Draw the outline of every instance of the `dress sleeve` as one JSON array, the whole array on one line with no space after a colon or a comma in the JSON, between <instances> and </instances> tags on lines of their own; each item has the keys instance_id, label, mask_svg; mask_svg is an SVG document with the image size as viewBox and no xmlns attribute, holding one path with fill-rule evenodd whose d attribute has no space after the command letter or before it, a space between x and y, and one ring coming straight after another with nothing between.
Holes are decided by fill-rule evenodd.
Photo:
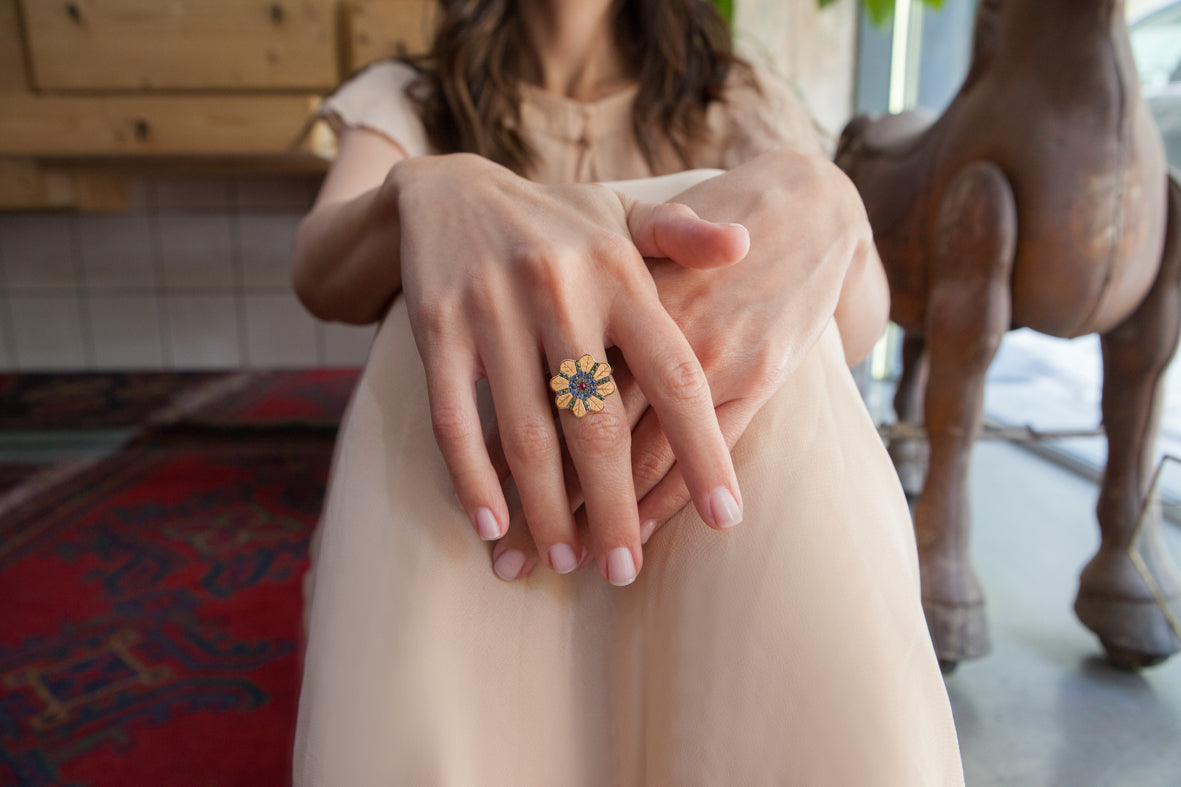
<instances>
[{"instance_id":1,"label":"dress sleeve","mask_svg":"<svg viewBox=\"0 0 1181 787\"><path fill-rule=\"evenodd\" d=\"M401 147L408 156L428 155L432 152L425 129L415 106L405 93L406 87L414 80L416 73L410 65L396 61L380 61L367 67L346 81L324 100L318 113L338 134L342 128L363 128L383 135Z\"/></svg>"},{"instance_id":2,"label":"dress sleeve","mask_svg":"<svg viewBox=\"0 0 1181 787\"><path fill-rule=\"evenodd\" d=\"M709 166L731 169L758 155L783 146L791 146L824 155L824 148L818 128L791 86L770 71L760 66L753 66L753 79L742 73L732 76L724 100L710 107L707 121L717 141L716 160Z\"/></svg>"}]
</instances>

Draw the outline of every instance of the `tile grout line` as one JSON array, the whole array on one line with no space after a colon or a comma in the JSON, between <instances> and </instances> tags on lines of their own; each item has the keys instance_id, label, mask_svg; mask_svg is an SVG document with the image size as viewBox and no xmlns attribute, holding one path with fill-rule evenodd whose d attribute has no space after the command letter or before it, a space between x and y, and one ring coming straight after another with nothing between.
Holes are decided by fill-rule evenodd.
<instances>
[{"instance_id":1,"label":"tile grout line","mask_svg":"<svg viewBox=\"0 0 1181 787\"><path fill-rule=\"evenodd\" d=\"M83 257L84 253L81 235L81 223L79 214L76 209L69 214L69 231L70 251L76 282L75 295L79 316L84 366L87 370L94 370L97 364L96 351L90 300L89 283Z\"/></svg>"},{"instance_id":2,"label":"tile grout line","mask_svg":"<svg viewBox=\"0 0 1181 787\"><path fill-rule=\"evenodd\" d=\"M3 329L8 361L5 365L13 370L19 370L20 366L18 351L15 334L15 323L12 317L10 300L11 292L7 285L7 275L3 237L4 232L0 231L0 325Z\"/></svg>"},{"instance_id":3,"label":"tile grout line","mask_svg":"<svg viewBox=\"0 0 1181 787\"><path fill-rule=\"evenodd\" d=\"M168 307L166 288L164 282L163 238L159 220L159 203L157 189L157 180L153 178L145 181L145 205L149 230L149 240L155 277L154 288L158 309L157 314L161 347L161 365L166 369L175 369L172 343L170 311Z\"/></svg>"},{"instance_id":4,"label":"tile grout line","mask_svg":"<svg viewBox=\"0 0 1181 787\"><path fill-rule=\"evenodd\" d=\"M237 182L236 178L228 178L226 186L228 191L228 206L230 234L230 253L233 281L233 289L238 331L239 366L243 368L251 368L247 327L247 313L244 288L245 276L242 256L242 237Z\"/></svg>"}]
</instances>

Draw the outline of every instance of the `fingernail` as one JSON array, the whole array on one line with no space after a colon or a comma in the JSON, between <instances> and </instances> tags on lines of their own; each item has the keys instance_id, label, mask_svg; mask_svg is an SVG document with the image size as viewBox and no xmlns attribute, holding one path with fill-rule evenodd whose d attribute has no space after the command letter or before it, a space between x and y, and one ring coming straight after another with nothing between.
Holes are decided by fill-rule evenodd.
<instances>
[{"instance_id":1,"label":"fingernail","mask_svg":"<svg viewBox=\"0 0 1181 787\"><path fill-rule=\"evenodd\" d=\"M575 570L578 565L578 560L572 548L566 544L558 544L549 549L549 557L552 568L559 574L566 574Z\"/></svg>"},{"instance_id":2,"label":"fingernail","mask_svg":"<svg viewBox=\"0 0 1181 787\"><path fill-rule=\"evenodd\" d=\"M709 499L710 509L717 528L728 529L733 527L742 521L742 514L732 493L726 487L720 487L712 492Z\"/></svg>"},{"instance_id":3,"label":"fingernail","mask_svg":"<svg viewBox=\"0 0 1181 787\"><path fill-rule=\"evenodd\" d=\"M518 578L525 562L525 555L516 549L509 549L500 555L494 562L494 572L503 580L508 581L512 581Z\"/></svg>"},{"instance_id":4,"label":"fingernail","mask_svg":"<svg viewBox=\"0 0 1181 787\"><path fill-rule=\"evenodd\" d=\"M646 544L654 532L658 524L655 519L651 519L642 523L640 530L640 538L642 544Z\"/></svg>"},{"instance_id":5,"label":"fingernail","mask_svg":"<svg viewBox=\"0 0 1181 787\"><path fill-rule=\"evenodd\" d=\"M609 552L607 558L607 569L608 579L611 584L618 586L630 585L636 579L636 570L631 551L625 547L620 547Z\"/></svg>"},{"instance_id":6,"label":"fingernail","mask_svg":"<svg viewBox=\"0 0 1181 787\"><path fill-rule=\"evenodd\" d=\"M478 508L474 515L475 528L482 539L488 541L495 540L501 537L500 527L495 517L488 508Z\"/></svg>"}]
</instances>

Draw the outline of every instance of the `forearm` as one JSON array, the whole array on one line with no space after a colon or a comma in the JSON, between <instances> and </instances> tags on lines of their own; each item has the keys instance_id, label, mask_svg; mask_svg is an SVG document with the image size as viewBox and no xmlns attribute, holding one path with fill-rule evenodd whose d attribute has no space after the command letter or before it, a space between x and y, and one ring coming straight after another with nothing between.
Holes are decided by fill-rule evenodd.
<instances>
[{"instance_id":1,"label":"forearm","mask_svg":"<svg viewBox=\"0 0 1181 787\"><path fill-rule=\"evenodd\" d=\"M841 333L847 363L851 368L867 358L886 328L889 319L890 299L887 279L881 261L872 242L867 240L858 251L849 267L844 280L835 314L835 318Z\"/></svg>"},{"instance_id":2,"label":"forearm","mask_svg":"<svg viewBox=\"0 0 1181 787\"><path fill-rule=\"evenodd\" d=\"M390 302L401 289L400 232L396 203L383 185L350 199L318 205L302 220L296 234L293 267L293 281L297 295L308 310L321 319L364 325L379 320Z\"/></svg>"}]
</instances>

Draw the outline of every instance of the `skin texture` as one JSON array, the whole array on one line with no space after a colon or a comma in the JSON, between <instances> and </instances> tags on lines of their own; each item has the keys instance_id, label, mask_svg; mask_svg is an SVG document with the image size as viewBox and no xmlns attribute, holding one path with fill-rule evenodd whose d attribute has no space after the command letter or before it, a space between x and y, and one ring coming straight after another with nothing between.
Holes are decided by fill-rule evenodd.
<instances>
[{"instance_id":1,"label":"skin texture","mask_svg":"<svg viewBox=\"0 0 1181 787\"><path fill-rule=\"evenodd\" d=\"M539 554L554 570L567 571L593 557L606 580L627 585L642 565L641 522L664 521L691 499L705 523L722 529L741 519L741 495L728 452L758 408L779 387L843 302L854 304L862 324L841 325L848 349L867 351L885 323L885 289L862 206L845 177L813 151L779 150L727 173L630 184L650 191L635 200L625 187L536 185L484 159L465 154L409 159L395 143L370 131L348 128L321 193L296 235L295 286L308 309L321 318L365 324L380 319L393 296L404 293L427 376L435 432L462 505L481 537L500 540L492 555L498 575L509 580L530 571ZM576 98L595 97L620 81L611 65L606 2L545 3L530 29L546 88ZM586 352L612 363L621 395L610 397L606 411L581 420L555 411L549 389L521 381L548 379L563 360ZM475 407L474 383L487 376L496 408L498 433L486 449ZM516 480L505 497L500 482L509 474Z\"/></svg>"}]
</instances>

